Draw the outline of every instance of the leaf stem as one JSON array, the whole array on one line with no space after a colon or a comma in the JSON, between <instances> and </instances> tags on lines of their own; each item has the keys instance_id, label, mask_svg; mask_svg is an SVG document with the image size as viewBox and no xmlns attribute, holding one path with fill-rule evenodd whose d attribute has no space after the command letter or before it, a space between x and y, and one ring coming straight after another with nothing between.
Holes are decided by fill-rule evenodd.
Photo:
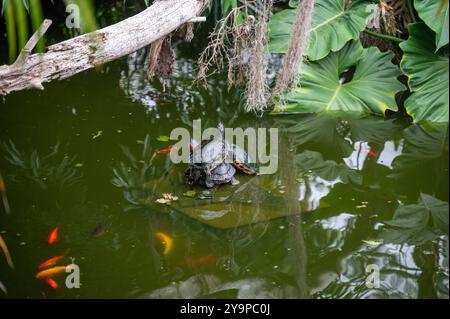
<instances>
[{"instance_id":1,"label":"leaf stem","mask_svg":"<svg viewBox=\"0 0 450 319\"><path fill-rule=\"evenodd\" d=\"M396 36L387 35L379 33L366 29L365 28L364 32L372 36L382 39L390 41L397 43L400 43L404 41L403 39L395 37Z\"/></svg>"},{"instance_id":2,"label":"leaf stem","mask_svg":"<svg viewBox=\"0 0 450 319\"><path fill-rule=\"evenodd\" d=\"M412 0L407 0L406 3L409 14L411 19L413 23L417 22L414 11L414 6L413 8Z\"/></svg>"}]
</instances>

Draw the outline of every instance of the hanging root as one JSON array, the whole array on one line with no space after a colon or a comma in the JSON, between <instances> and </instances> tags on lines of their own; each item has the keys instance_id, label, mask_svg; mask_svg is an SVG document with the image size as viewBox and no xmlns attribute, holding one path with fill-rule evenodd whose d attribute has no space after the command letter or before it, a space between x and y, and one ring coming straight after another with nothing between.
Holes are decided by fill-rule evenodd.
<instances>
[{"instance_id":1,"label":"hanging root","mask_svg":"<svg viewBox=\"0 0 450 319\"><path fill-rule=\"evenodd\" d=\"M172 74L175 61L173 50L171 46L171 36L167 36L154 42L151 46L149 57L149 62L147 72L147 76L150 80L155 74L161 78L163 85L163 92L166 86L166 81Z\"/></svg>"},{"instance_id":2,"label":"hanging root","mask_svg":"<svg viewBox=\"0 0 450 319\"><path fill-rule=\"evenodd\" d=\"M246 99L244 108L246 112L262 112L266 107L269 94L266 75L267 71L267 63L265 49L267 30L267 23L271 10L272 4L272 0L263 0L260 6L259 14L255 28L255 37L254 42L249 51L248 76L247 87L245 94Z\"/></svg>"},{"instance_id":3,"label":"hanging root","mask_svg":"<svg viewBox=\"0 0 450 319\"><path fill-rule=\"evenodd\" d=\"M410 19L405 0L385 0L380 2L376 7L376 11L375 13L368 22L367 29L378 33L399 37L407 31L407 27L410 21ZM364 47L377 46L382 51L386 51L390 50L400 54L398 46L390 41L374 37L366 33L361 33L361 41Z\"/></svg>"},{"instance_id":4,"label":"hanging root","mask_svg":"<svg viewBox=\"0 0 450 319\"><path fill-rule=\"evenodd\" d=\"M226 62L226 58L228 54L227 49L230 44L230 42L233 43L233 33L237 26L237 16L239 12L239 8L233 8L229 13L229 14L217 22L215 29L209 36L209 41L207 46L201 54L198 60L199 69L194 83L203 82L204 86L208 86L206 80L211 69L215 67L219 71L223 70Z\"/></svg>"},{"instance_id":5,"label":"hanging root","mask_svg":"<svg viewBox=\"0 0 450 319\"><path fill-rule=\"evenodd\" d=\"M185 27L186 28L185 37L185 41L190 42L191 42L194 37L194 23L190 22L191 23L187 23Z\"/></svg>"},{"instance_id":6,"label":"hanging root","mask_svg":"<svg viewBox=\"0 0 450 319\"><path fill-rule=\"evenodd\" d=\"M280 74L278 76L273 93L274 98L282 95L298 78L297 78L300 73L303 56L307 46L308 37L315 0L303 0L298 4L295 22L294 25L293 30Z\"/></svg>"},{"instance_id":7,"label":"hanging root","mask_svg":"<svg viewBox=\"0 0 450 319\"><path fill-rule=\"evenodd\" d=\"M209 41L208 45L199 57L198 64L199 68L195 82L197 83L202 82L206 88L207 84L206 78L211 74L215 72L211 69L214 69L218 72L223 71L227 65L228 72L228 87L242 83L244 79L244 72L243 68L244 52L249 46L250 42L254 36L254 27L255 18L249 12L249 4L255 5L259 0L245 0L242 5L234 8L223 18L217 22L215 29L209 36ZM239 24L239 17L244 17L243 23Z\"/></svg>"}]
</instances>

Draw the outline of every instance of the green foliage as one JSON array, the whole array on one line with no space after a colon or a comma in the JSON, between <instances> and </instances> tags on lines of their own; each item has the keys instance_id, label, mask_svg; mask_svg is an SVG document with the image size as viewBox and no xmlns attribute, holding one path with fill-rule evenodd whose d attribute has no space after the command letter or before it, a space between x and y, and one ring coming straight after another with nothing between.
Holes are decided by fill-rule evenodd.
<instances>
[{"instance_id":1,"label":"green foliage","mask_svg":"<svg viewBox=\"0 0 450 319\"><path fill-rule=\"evenodd\" d=\"M360 32L364 30L368 19L374 11L370 8L373 1L355 1L346 9L346 0L317 0L314 9L308 49L307 55L310 60L316 60L324 58L328 53L340 50L348 41L358 39ZM269 24L270 35L269 50L274 53L286 53L288 44L296 14L295 10L283 10L272 17Z\"/></svg>"},{"instance_id":2,"label":"green foliage","mask_svg":"<svg viewBox=\"0 0 450 319\"><path fill-rule=\"evenodd\" d=\"M400 75L399 69L390 62L393 57L392 53L382 53L376 48L363 49L359 41L351 41L342 50L330 54L322 60L304 63L300 86L285 95L284 100L277 103L273 112L307 113L331 111L344 111L360 113L364 112L383 115L386 109L396 110L395 94L405 88L396 78ZM349 79L352 75L351 66L355 68L353 77ZM342 74L347 71L351 71L346 75Z\"/></svg>"},{"instance_id":3,"label":"green foliage","mask_svg":"<svg viewBox=\"0 0 450 319\"><path fill-rule=\"evenodd\" d=\"M6 27L9 53L9 62L13 63L17 55L27 42L31 32L35 32L39 27L44 19L44 15L42 9L42 4L40 0L5 0L2 2L1 13L4 18ZM73 3L78 5L80 9L81 23L81 33L88 32L97 29L95 9L91 0L66 0L65 4ZM44 36L38 43L35 49L38 52L44 52L45 46ZM29 24L30 20L32 28L30 33Z\"/></svg>"},{"instance_id":4,"label":"green foliage","mask_svg":"<svg viewBox=\"0 0 450 319\"><path fill-rule=\"evenodd\" d=\"M414 6L418 13L421 19L436 33L435 42L436 50L438 50L442 47L449 43L449 2L443 0L439 1L433 0L414 0Z\"/></svg>"},{"instance_id":5,"label":"green foliage","mask_svg":"<svg viewBox=\"0 0 450 319\"><path fill-rule=\"evenodd\" d=\"M401 63L401 68L408 77L408 84L410 89L413 93L405 102L405 106L409 114L413 117L416 122L424 119L437 122L448 122L449 98L449 67L448 50L444 53L435 53L435 48L433 34L429 28L423 23L410 24L409 30L410 35L407 41L403 42L400 46L404 53Z\"/></svg>"},{"instance_id":6,"label":"green foliage","mask_svg":"<svg viewBox=\"0 0 450 319\"><path fill-rule=\"evenodd\" d=\"M334 181L338 179L343 183L347 183L352 182L355 184L362 184L362 176L358 172L351 169L343 163L337 163L331 160L323 160L321 153L310 151L304 151L304 152L296 156L296 161L297 165L304 174L308 174L310 172L328 181Z\"/></svg>"},{"instance_id":7,"label":"green foliage","mask_svg":"<svg viewBox=\"0 0 450 319\"><path fill-rule=\"evenodd\" d=\"M429 195L421 193L417 204L408 205L399 207L394 214L393 219L384 223L389 226L381 235L387 243L404 244L402 243L422 244L428 241L433 240L442 235L448 235L449 225L449 206L447 202L444 202Z\"/></svg>"},{"instance_id":8,"label":"green foliage","mask_svg":"<svg viewBox=\"0 0 450 319\"><path fill-rule=\"evenodd\" d=\"M397 110L395 94L405 89L395 78L401 74L390 61L393 56L386 53L381 53L373 47L363 51L356 43L361 31L365 30L368 19L372 14L371 5L374 1L362 0L353 1L346 9L344 0L317 0L315 8L309 45L307 50L308 62L304 63L299 86L286 93L281 102L276 100L274 113L314 113L326 111L343 111L372 113L382 115L386 109ZM404 52L401 64L401 70L408 78L408 87L412 94L404 103L406 109L416 122L424 120L435 122L448 122L449 96L448 22L449 6L448 1L422 0L415 0L414 4L419 16L424 22L409 24L409 40L393 39L381 34L380 38L400 42L400 47ZM269 23L270 31L269 51L279 53L286 52L295 17L295 10L287 9L275 14ZM352 73L351 67L355 68L353 77L349 82L340 75L344 72ZM288 5L295 7L298 1L291 0ZM372 32L370 36L379 36ZM351 39L356 40L349 45Z\"/></svg>"},{"instance_id":9,"label":"green foliage","mask_svg":"<svg viewBox=\"0 0 450 319\"><path fill-rule=\"evenodd\" d=\"M448 146L448 123L438 123L422 122L424 123L411 125L404 132L404 138L405 142L402 154L394 160L393 165L394 171L388 176L394 178L406 175L411 176L418 172L418 162L423 167L425 163L430 163L430 167L436 167L436 161L443 156L446 145Z\"/></svg>"}]
</instances>

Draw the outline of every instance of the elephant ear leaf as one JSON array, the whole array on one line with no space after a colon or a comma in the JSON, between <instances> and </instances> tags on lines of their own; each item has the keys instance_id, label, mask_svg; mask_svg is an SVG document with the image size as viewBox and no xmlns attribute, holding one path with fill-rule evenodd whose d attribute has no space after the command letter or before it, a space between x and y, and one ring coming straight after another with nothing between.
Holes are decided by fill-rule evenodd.
<instances>
[{"instance_id":1,"label":"elephant ear leaf","mask_svg":"<svg viewBox=\"0 0 450 319\"><path fill-rule=\"evenodd\" d=\"M409 114L413 117L416 122L423 120L428 120L432 122L448 122L449 116L449 64L448 49L446 53L436 53L432 32L424 23L416 23L409 26L409 39L400 44L400 46L404 53L401 63L401 69L408 77L408 84L410 89L413 93L405 102L405 106Z\"/></svg>"},{"instance_id":2,"label":"elephant ear leaf","mask_svg":"<svg viewBox=\"0 0 450 319\"><path fill-rule=\"evenodd\" d=\"M309 38L309 42L307 53L309 60L318 60L323 58L331 52L335 52L341 49L348 41L358 39L360 34L365 28L369 19L375 11L375 7L372 1L366 0L353 1L349 6L346 0L317 0L315 4ZM270 36L269 51L273 53L286 53L289 41L296 15L296 10L288 9L275 14L269 23L269 32ZM293 0L289 4L294 5Z\"/></svg>"},{"instance_id":3,"label":"elephant ear leaf","mask_svg":"<svg viewBox=\"0 0 450 319\"><path fill-rule=\"evenodd\" d=\"M282 97L281 101L276 102L273 113L312 113L328 111L340 111L358 113L367 113L383 115L386 109L396 110L395 94L406 88L396 79L400 74L399 70L391 61L393 56L391 52L381 53L375 46L364 50L359 41L351 41L340 51L331 53L325 58L318 61L305 62L299 87L293 89Z\"/></svg>"},{"instance_id":4,"label":"elephant ear leaf","mask_svg":"<svg viewBox=\"0 0 450 319\"><path fill-rule=\"evenodd\" d=\"M422 244L428 241L433 240L442 235L448 235L449 219L449 204L429 195L421 193L417 204L408 205L399 207L394 214L393 219L384 223L388 226L382 233L382 237L386 243L402 244L406 242L412 244Z\"/></svg>"},{"instance_id":5,"label":"elephant ear leaf","mask_svg":"<svg viewBox=\"0 0 450 319\"><path fill-rule=\"evenodd\" d=\"M427 25L430 28L436 33L435 44L437 50L449 43L449 1L440 0L442 1L434 0L414 0L414 6L418 13L420 17Z\"/></svg>"}]
</instances>

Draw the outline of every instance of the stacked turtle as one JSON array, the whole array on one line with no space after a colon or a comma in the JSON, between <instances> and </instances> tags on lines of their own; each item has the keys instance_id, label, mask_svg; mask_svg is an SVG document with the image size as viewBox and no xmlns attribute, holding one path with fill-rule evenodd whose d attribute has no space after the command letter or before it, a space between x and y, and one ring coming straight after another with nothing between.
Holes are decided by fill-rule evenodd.
<instances>
[{"instance_id":1,"label":"stacked turtle","mask_svg":"<svg viewBox=\"0 0 450 319\"><path fill-rule=\"evenodd\" d=\"M246 174L252 175L257 174L259 170L257 164L252 162L247 153L238 146L234 144L230 145L225 139L224 134L224 125L221 123L217 126L220 133L220 138L210 138L202 141L199 145L193 146L191 154L189 167L185 170L185 176L188 184L193 185L195 184L210 188L220 184L230 183L234 186L240 182L234 177L237 169Z\"/></svg>"}]
</instances>

